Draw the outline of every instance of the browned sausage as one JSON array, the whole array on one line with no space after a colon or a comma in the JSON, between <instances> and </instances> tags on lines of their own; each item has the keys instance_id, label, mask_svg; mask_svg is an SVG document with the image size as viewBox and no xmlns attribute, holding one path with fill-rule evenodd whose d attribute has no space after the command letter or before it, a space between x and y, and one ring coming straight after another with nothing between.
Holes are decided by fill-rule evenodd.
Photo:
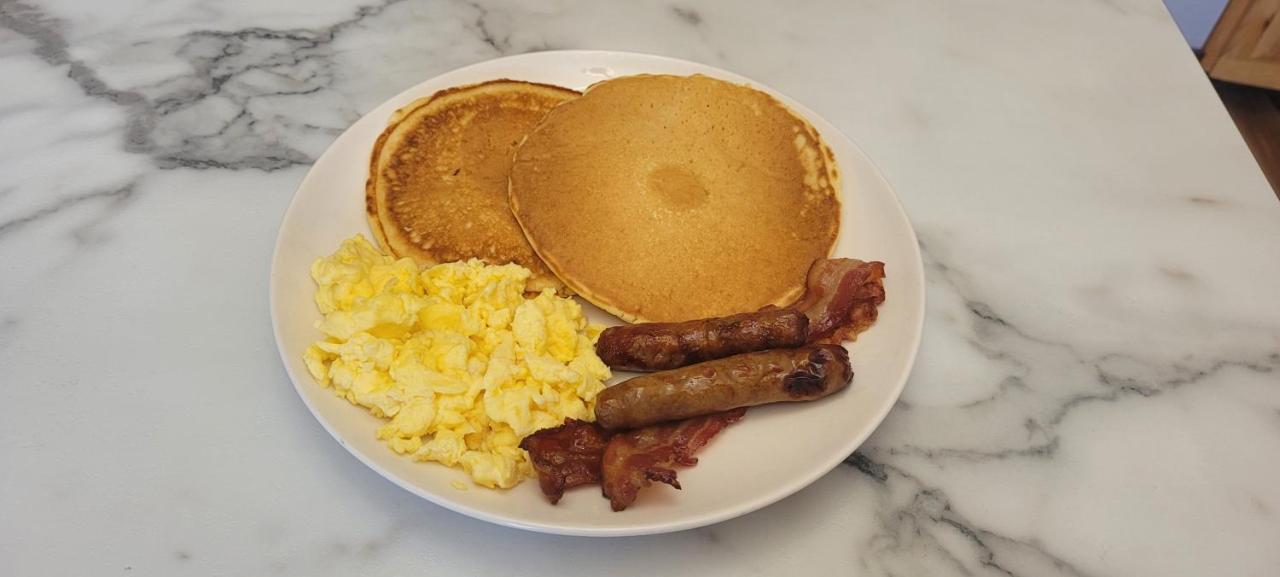
<instances>
[{"instance_id":1,"label":"browned sausage","mask_svg":"<svg viewBox=\"0 0 1280 577\"><path fill-rule=\"evenodd\" d=\"M597 423L608 429L634 429L660 422L700 416L736 408L776 402L813 400L827 396L848 386L853 375L847 353L840 345L814 345L793 349L780 349L743 354L667 371L636 377L605 389L597 398L595 413Z\"/></svg>"},{"instance_id":2,"label":"browned sausage","mask_svg":"<svg viewBox=\"0 0 1280 577\"><path fill-rule=\"evenodd\" d=\"M609 327L600 336L596 345L597 354L605 364L615 369L635 371L667 370L742 353L778 348L792 348L802 346L807 338L809 320L802 312L784 309L772 309L723 317L675 323L647 323Z\"/></svg>"}]
</instances>

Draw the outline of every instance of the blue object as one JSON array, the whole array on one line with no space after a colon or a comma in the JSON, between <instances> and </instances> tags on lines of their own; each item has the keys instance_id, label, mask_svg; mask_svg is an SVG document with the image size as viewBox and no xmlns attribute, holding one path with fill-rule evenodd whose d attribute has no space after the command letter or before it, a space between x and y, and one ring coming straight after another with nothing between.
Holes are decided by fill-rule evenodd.
<instances>
[{"instance_id":1,"label":"blue object","mask_svg":"<svg viewBox=\"0 0 1280 577\"><path fill-rule=\"evenodd\" d=\"M1228 0L1163 0L1166 6L1190 46L1197 51L1202 50L1209 34L1225 8Z\"/></svg>"}]
</instances>

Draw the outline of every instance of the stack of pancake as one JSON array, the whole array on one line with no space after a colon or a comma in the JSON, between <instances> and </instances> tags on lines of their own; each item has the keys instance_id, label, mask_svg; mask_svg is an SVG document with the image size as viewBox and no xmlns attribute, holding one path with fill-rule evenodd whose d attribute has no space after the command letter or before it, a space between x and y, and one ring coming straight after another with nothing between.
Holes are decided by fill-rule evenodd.
<instances>
[{"instance_id":1,"label":"stack of pancake","mask_svg":"<svg viewBox=\"0 0 1280 577\"><path fill-rule=\"evenodd\" d=\"M371 227L385 250L429 264L477 257L491 264L516 262L534 272L527 289L572 292L627 321L673 321L710 317L790 304L803 292L806 272L813 261L828 256L839 230L838 172L830 151L813 127L766 92L703 76L640 75L616 78L593 85L583 93L543 84L503 80L445 90L400 110L375 145L367 188L367 209Z\"/></svg>"}]
</instances>

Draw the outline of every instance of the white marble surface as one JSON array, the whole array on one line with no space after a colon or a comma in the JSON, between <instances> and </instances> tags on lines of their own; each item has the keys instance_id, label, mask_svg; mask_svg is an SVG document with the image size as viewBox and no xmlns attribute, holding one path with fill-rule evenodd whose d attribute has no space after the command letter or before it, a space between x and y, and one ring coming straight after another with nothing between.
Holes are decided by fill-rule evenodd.
<instances>
[{"instance_id":1,"label":"white marble surface","mask_svg":"<svg viewBox=\"0 0 1280 577\"><path fill-rule=\"evenodd\" d=\"M1280 208L1162 6L1155 0L1047 0L656 3L453 1L384 3L155 0L0 2L0 575L716 575L783 574L1089 576L1276 575L1280 562ZM411 496L362 466L322 431L290 388L273 348L266 302L267 266L277 224L307 166L343 128L382 100L435 73L496 56L551 48L601 48L652 52L708 62L764 81L808 104L859 142L894 183L922 238L929 276L929 317L919 362L900 404L856 456L808 489L758 513L702 530L647 538L599 540L527 534L464 518Z\"/></svg>"}]
</instances>

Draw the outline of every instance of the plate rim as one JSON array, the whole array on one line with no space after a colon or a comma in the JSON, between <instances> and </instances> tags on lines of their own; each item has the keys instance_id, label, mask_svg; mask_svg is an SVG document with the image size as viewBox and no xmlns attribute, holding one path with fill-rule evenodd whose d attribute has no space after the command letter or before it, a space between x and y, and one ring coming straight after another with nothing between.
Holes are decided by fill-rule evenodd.
<instances>
[{"instance_id":1,"label":"plate rim","mask_svg":"<svg viewBox=\"0 0 1280 577\"><path fill-rule=\"evenodd\" d=\"M925 272L918 237L895 189L875 162L857 142L847 136L841 129L812 110L768 85L716 66L673 57L639 52L607 50L553 50L512 55L482 61L444 71L414 84L373 106L343 130L314 161L293 192L290 201L279 222L269 270L268 298L273 337L278 355L296 393L313 417L341 447L380 476L412 494L448 510L497 525L541 533L585 537L616 537L661 534L688 530L715 524L752 513L791 496L825 476L852 455L883 422L896 405L914 369L922 340L927 298ZM736 507L728 507L712 514L664 523L652 523L619 527L598 527L530 522L478 509L421 489L380 466L376 461L351 447L327 419L323 418L301 386L304 380L310 382L310 375L297 376L285 352L277 307L277 271L286 224L298 205L301 191L316 177L314 168L335 152L336 145L354 126L389 102L398 100L443 76L495 65L494 63L556 56L571 58L599 56L637 58L665 61L672 64L691 65L744 81L783 100L807 120L818 119L846 141L872 169L873 174L889 193L894 215L903 224L911 239L910 250L917 279L919 299L915 310L917 321L912 329L912 341L906 360L906 369L892 390L891 401L880 408L862 434L850 437L847 448L806 474Z\"/></svg>"}]
</instances>

